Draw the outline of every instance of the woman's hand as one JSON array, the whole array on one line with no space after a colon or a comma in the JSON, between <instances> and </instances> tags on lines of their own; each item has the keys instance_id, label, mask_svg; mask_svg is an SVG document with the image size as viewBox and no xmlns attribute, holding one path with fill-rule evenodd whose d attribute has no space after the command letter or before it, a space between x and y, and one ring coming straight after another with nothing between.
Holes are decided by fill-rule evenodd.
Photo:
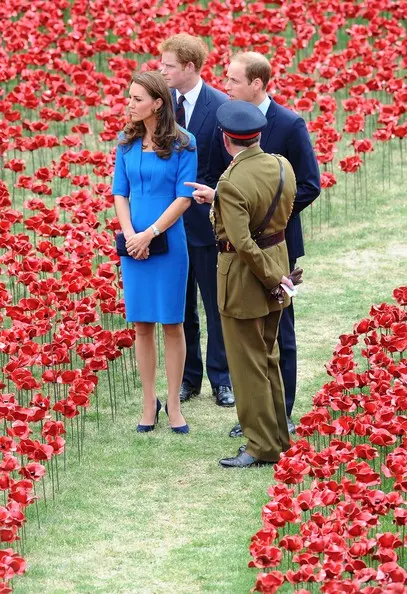
<instances>
[{"instance_id":1,"label":"woman's hand","mask_svg":"<svg viewBox=\"0 0 407 594\"><path fill-rule=\"evenodd\" d=\"M207 203L211 204L214 200L215 192L212 188L206 185L195 182L184 182L184 185L189 186L195 188L195 190L193 193L194 200L199 204Z\"/></svg>"},{"instance_id":2,"label":"woman's hand","mask_svg":"<svg viewBox=\"0 0 407 594\"><path fill-rule=\"evenodd\" d=\"M129 254L130 255L137 260L141 260L149 258L149 246L154 235L151 228L139 233L136 233L126 240L126 247Z\"/></svg>"}]
</instances>

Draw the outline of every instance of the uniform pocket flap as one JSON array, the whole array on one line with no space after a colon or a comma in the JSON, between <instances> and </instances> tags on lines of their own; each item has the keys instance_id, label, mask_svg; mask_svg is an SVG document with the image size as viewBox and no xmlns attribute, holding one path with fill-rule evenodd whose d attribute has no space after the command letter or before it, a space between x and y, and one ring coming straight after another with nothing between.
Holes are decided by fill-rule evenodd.
<instances>
[{"instance_id":1,"label":"uniform pocket flap","mask_svg":"<svg viewBox=\"0 0 407 594\"><path fill-rule=\"evenodd\" d=\"M233 260L233 256L232 256L228 254L222 254L218 259L218 273L223 275L227 275L229 271L231 264Z\"/></svg>"}]
</instances>

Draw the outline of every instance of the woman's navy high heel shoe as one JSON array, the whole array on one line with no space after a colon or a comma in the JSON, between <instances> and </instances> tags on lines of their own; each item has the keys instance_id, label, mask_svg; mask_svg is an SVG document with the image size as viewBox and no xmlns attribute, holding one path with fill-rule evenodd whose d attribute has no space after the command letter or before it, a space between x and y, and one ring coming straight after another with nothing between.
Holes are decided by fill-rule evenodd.
<instances>
[{"instance_id":1,"label":"woman's navy high heel shoe","mask_svg":"<svg viewBox=\"0 0 407 594\"><path fill-rule=\"evenodd\" d=\"M161 408L161 403L157 398L156 413L155 420L153 425L144 425L138 424L136 430L136 431L142 433L153 431L155 429L155 425L158 423L159 413L162 407Z\"/></svg>"},{"instance_id":2,"label":"woman's navy high heel shoe","mask_svg":"<svg viewBox=\"0 0 407 594\"><path fill-rule=\"evenodd\" d=\"M188 434L189 432L189 428L188 424L184 424L186 425L175 427L171 426L171 430L175 433L180 434ZM165 407L165 411L168 417L168 407L166 402Z\"/></svg>"}]
</instances>

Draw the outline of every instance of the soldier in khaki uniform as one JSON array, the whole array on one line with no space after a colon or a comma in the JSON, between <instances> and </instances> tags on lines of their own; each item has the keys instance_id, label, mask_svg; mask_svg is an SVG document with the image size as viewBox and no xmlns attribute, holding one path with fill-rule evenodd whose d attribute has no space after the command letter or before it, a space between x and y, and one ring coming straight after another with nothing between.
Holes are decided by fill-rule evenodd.
<instances>
[{"instance_id":1,"label":"soldier in khaki uniform","mask_svg":"<svg viewBox=\"0 0 407 594\"><path fill-rule=\"evenodd\" d=\"M270 292L282 283L294 289L289 277L289 264L284 232L291 212L296 190L295 177L290 163L283 157L264 153L259 145L261 131L267 124L267 120L255 105L237 100L221 106L217 112L218 122L223 131L225 146L234 159L220 179L215 196L212 189L201 184L192 184L195 188L194 196L197 202L213 202L213 217L219 252L218 261L218 303L230 372L235 395L238 417L248 442L246 448L240 448L237 456L220 460L223 467L247 467L278 461L281 452L290 447L285 408L284 389L280 372L277 336L282 309L290 303L288 295L278 301ZM280 186L280 198L276 201L271 219L266 224L266 216Z\"/></svg>"}]
</instances>

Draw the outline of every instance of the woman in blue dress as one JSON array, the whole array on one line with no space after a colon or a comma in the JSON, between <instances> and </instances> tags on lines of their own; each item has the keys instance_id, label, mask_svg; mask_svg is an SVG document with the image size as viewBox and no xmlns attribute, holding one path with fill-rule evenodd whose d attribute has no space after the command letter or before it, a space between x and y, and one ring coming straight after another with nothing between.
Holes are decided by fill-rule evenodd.
<instances>
[{"instance_id":1,"label":"woman in blue dress","mask_svg":"<svg viewBox=\"0 0 407 594\"><path fill-rule=\"evenodd\" d=\"M157 358L154 331L156 322L162 323L165 337L165 363L168 386L167 410L171 427L177 433L188 433L188 427L181 412L179 395L185 361L186 351L183 327L188 267L188 254L182 215L190 205L193 190L185 186L183 182L196 179L197 159L195 138L175 122L172 98L166 82L159 72L152 71L133 75L130 88L129 113L130 119L121 136L117 150L112 192L114 196L116 213L125 238L126 248L130 256L121 257L126 319L136 324L136 356L143 389L143 414L136 431L146 432L154 429L161 405L157 398L155 386ZM168 253L150 256L149 246L153 238L165 231L168 236Z\"/></svg>"}]
</instances>

